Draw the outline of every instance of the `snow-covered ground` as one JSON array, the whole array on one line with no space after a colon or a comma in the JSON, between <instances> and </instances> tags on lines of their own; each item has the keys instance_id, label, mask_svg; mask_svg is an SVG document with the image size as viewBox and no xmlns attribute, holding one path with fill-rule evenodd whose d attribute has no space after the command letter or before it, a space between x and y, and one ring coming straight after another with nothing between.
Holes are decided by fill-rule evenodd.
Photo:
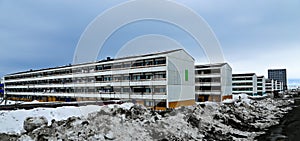
<instances>
[{"instance_id":1,"label":"snow-covered ground","mask_svg":"<svg viewBox=\"0 0 300 141\"><path fill-rule=\"evenodd\" d=\"M51 121L52 119L59 120L64 120L70 117L75 116L85 116L89 114L87 113L91 113L100 110L100 106L88 105L90 106L74 107L68 107L48 108L37 108L30 110L25 110L5 111L0 111L0 133L20 133L25 130L23 130L23 123L26 118L29 117L43 116L47 118L48 121Z\"/></svg>"},{"instance_id":2,"label":"snow-covered ground","mask_svg":"<svg viewBox=\"0 0 300 141\"><path fill-rule=\"evenodd\" d=\"M232 101L228 100L223 103L216 103L210 102L200 103L194 106L182 107L174 110L157 112L151 111L140 105L134 105L130 103L125 103L121 105L112 105L97 107L87 106L85 111L83 107L79 108L75 107L64 107L52 109L39 108L27 111L23 110L13 111L8 111L4 114L0 116L0 125L7 124L7 128L2 130L6 133L11 132L22 133L15 135L22 140L89 140L93 141L102 140L156 140L247 140L254 140L255 137L263 133L266 128L279 123L279 121L291 108L286 106L294 102L291 100L276 100L268 98L261 100L251 100L245 95L237 95ZM34 117L37 116L45 116L49 121L48 126L43 126L32 131L26 132L22 129L23 121L28 116ZM11 130L8 125L16 127ZM83 115L83 117L71 117ZM56 119L51 123L51 119ZM6 120L7 123L1 122Z\"/></svg>"}]
</instances>

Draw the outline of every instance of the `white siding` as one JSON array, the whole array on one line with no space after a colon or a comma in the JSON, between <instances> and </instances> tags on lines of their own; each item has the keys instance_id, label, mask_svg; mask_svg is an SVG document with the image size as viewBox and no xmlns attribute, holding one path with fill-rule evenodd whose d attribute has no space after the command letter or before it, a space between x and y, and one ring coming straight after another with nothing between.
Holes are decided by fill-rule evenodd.
<instances>
[{"instance_id":1,"label":"white siding","mask_svg":"<svg viewBox=\"0 0 300 141\"><path fill-rule=\"evenodd\" d=\"M194 63L194 59L184 51L182 49L181 51L170 53L167 58L168 62L167 63L168 69L167 73L168 83L167 89L168 93L168 101L170 102L174 101L191 100L195 99L195 80ZM188 72L188 81L185 80L185 73L186 69Z\"/></svg>"},{"instance_id":2,"label":"white siding","mask_svg":"<svg viewBox=\"0 0 300 141\"><path fill-rule=\"evenodd\" d=\"M222 66L221 71L221 80L222 84L221 82L222 86L221 85L222 92L222 96L227 95L231 95L232 93L232 69L228 64L224 64L226 65Z\"/></svg>"}]
</instances>

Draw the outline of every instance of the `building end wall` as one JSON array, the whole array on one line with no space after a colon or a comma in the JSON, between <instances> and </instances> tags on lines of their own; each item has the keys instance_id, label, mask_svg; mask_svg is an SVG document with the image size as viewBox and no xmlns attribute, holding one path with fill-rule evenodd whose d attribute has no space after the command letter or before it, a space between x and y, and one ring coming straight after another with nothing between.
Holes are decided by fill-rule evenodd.
<instances>
[{"instance_id":1,"label":"building end wall","mask_svg":"<svg viewBox=\"0 0 300 141\"><path fill-rule=\"evenodd\" d=\"M183 50L178 51L170 53L167 57L168 62L167 63L167 83L168 103L173 104L171 102L190 101L195 101L195 78L194 63L194 59L188 54ZM169 105L170 109L173 105Z\"/></svg>"}]
</instances>

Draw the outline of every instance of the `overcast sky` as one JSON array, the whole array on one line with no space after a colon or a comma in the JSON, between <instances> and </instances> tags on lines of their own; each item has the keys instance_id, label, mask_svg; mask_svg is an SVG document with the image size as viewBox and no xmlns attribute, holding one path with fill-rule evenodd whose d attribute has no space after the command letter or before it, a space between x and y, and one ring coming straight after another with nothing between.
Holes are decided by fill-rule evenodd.
<instances>
[{"instance_id":1,"label":"overcast sky","mask_svg":"<svg viewBox=\"0 0 300 141\"><path fill-rule=\"evenodd\" d=\"M226 61L232 66L234 73L254 72L258 74L267 76L267 68L287 68L289 78L300 78L300 67L298 61L300 57L300 0L294 0L285 1L279 0L251 0L246 1L234 0L178 0L176 1L192 9L205 19L215 33L222 47ZM33 69L45 68L65 65L73 62L73 57L76 46L82 33L90 22L100 14L106 10L125 1L123 0L91 0L87 1L77 0L24 0L20 1L12 0L0 0L0 76L11 73ZM137 33L134 29L138 29L138 34L149 34L148 30L152 31L161 31L160 28L163 27L174 37L178 37L178 40L186 38L179 29L170 30L175 27L148 22L135 23L135 24L122 29L118 35L110 39L110 43L106 44L110 49L114 50L119 48L127 38L128 34ZM186 46L193 46L192 41L185 41L191 44L181 43ZM125 12L120 16L127 16ZM199 62L208 63L200 59ZM105 57L105 54L99 58ZM204 54L199 51L199 54Z\"/></svg>"}]
</instances>

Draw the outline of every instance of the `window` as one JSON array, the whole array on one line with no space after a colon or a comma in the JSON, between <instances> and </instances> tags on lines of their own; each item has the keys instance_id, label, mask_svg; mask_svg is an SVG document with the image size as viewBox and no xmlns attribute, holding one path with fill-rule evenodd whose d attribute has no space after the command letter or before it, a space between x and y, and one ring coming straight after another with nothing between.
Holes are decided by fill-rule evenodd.
<instances>
[{"instance_id":1,"label":"window","mask_svg":"<svg viewBox=\"0 0 300 141\"><path fill-rule=\"evenodd\" d=\"M232 78L233 81L239 81L248 80L252 80L252 78L250 77L246 78Z\"/></svg>"},{"instance_id":2,"label":"window","mask_svg":"<svg viewBox=\"0 0 300 141\"><path fill-rule=\"evenodd\" d=\"M108 76L104 76L104 81L112 81L112 78L109 74Z\"/></svg>"},{"instance_id":3,"label":"window","mask_svg":"<svg viewBox=\"0 0 300 141\"><path fill-rule=\"evenodd\" d=\"M96 77L96 81L101 82L104 80L103 77L104 76L96 76L95 79Z\"/></svg>"},{"instance_id":4,"label":"window","mask_svg":"<svg viewBox=\"0 0 300 141\"><path fill-rule=\"evenodd\" d=\"M114 81L118 82L122 80L122 76L120 75L114 75L113 77L113 81Z\"/></svg>"},{"instance_id":5,"label":"window","mask_svg":"<svg viewBox=\"0 0 300 141\"><path fill-rule=\"evenodd\" d=\"M95 78L93 77L89 77L88 76L87 81L90 82L94 83L95 82Z\"/></svg>"},{"instance_id":6,"label":"window","mask_svg":"<svg viewBox=\"0 0 300 141\"><path fill-rule=\"evenodd\" d=\"M123 64L123 68L130 68L131 66L131 62L124 62Z\"/></svg>"},{"instance_id":7,"label":"window","mask_svg":"<svg viewBox=\"0 0 300 141\"><path fill-rule=\"evenodd\" d=\"M123 93L129 93L130 92L130 88L128 87L123 87L122 90Z\"/></svg>"},{"instance_id":8,"label":"window","mask_svg":"<svg viewBox=\"0 0 300 141\"><path fill-rule=\"evenodd\" d=\"M113 67L114 69L118 69L122 68L122 63L115 63L114 65L113 63Z\"/></svg>"},{"instance_id":9,"label":"window","mask_svg":"<svg viewBox=\"0 0 300 141\"><path fill-rule=\"evenodd\" d=\"M166 64L166 58L159 58L155 59L154 63L156 63L153 65L159 65Z\"/></svg>"},{"instance_id":10,"label":"window","mask_svg":"<svg viewBox=\"0 0 300 141\"><path fill-rule=\"evenodd\" d=\"M103 70L108 70L112 68L112 65L110 64L106 64L104 65L103 66Z\"/></svg>"},{"instance_id":11,"label":"window","mask_svg":"<svg viewBox=\"0 0 300 141\"><path fill-rule=\"evenodd\" d=\"M200 90L205 92L206 91L220 91L221 90L221 86L200 86L202 87L197 87L198 89L196 90Z\"/></svg>"},{"instance_id":12,"label":"window","mask_svg":"<svg viewBox=\"0 0 300 141\"><path fill-rule=\"evenodd\" d=\"M252 82L249 82L245 83L233 83L233 86L252 86L254 84Z\"/></svg>"},{"instance_id":13,"label":"window","mask_svg":"<svg viewBox=\"0 0 300 141\"><path fill-rule=\"evenodd\" d=\"M99 91L97 92L101 94L102 93L114 93L114 88L112 87L103 87L96 89Z\"/></svg>"},{"instance_id":14,"label":"window","mask_svg":"<svg viewBox=\"0 0 300 141\"><path fill-rule=\"evenodd\" d=\"M147 107L153 107L154 105L154 101L152 100L145 100L144 103L146 104L143 104Z\"/></svg>"},{"instance_id":15,"label":"window","mask_svg":"<svg viewBox=\"0 0 300 141\"><path fill-rule=\"evenodd\" d=\"M145 93L151 93L151 88L145 88Z\"/></svg>"},{"instance_id":16,"label":"window","mask_svg":"<svg viewBox=\"0 0 300 141\"><path fill-rule=\"evenodd\" d=\"M154 89L154 93L157 94L166 94L166 86L155 86Z\"/></svg>"},{"instance_id":17,"label":"window","mask_svg":"<svg viewBox=\"0 0 300 141\"><path fill-rule=\"evenodd\" d=\"M145 66L148 66L153 65L153 61L154 63L153 59L149 59L145 60Z\"/></svg>"},{"instance_id":18,"label":"window","mask_svg":"<svg viewBox=\"0 0 300 141\"><path fill-rule=\"evenodd\" d=\"M96 68L96 70L100 71L98 70L103 70L103 66L101 65L97 65Z\"/></svg>"},{"instance_id":19,"label":"window","mask_svg":"<svg viewBox=\"0 0 300 141\"><path fill-rule=\"evenodd\" d=\"M145 91L143 87L133 87L132 90L134 93L141 94Z\"/></svg>"},{"instance_id":20,"label":"window","mask_svg":"<svg viewBox=\"0 0 300 141\"><path fill-rule=\"evenodd\" d=\"M130 80L130 76L128 75L123 75L123 79L121 80L125 81L129 81Z\"/></svg>"},{"instance_id":21,"label":"window","mask_svg":"<svg viewBox=\"0 0 300 141\"><path fill-rule=\"evenodd\" d=\"M113 87L114 92L117 93L121 93L121 87Z\"/></svg>"},{"instance_id":22,"label":"window","mask_svg":"<svg viewBox=\"0 0 300 141\"><path fill-rule=\"evenodd\" d=\"M144 77L146 77L143 79L150 80L151 80L153 76L152 73L146 73Z\"/></svg>"},{"instance_id":23,"label":"window","mask_svg":"<svg viewBox=\"0 0 300 141\"><path fill-rule=\"evenodd\" d=\"M157 79L165 79L166 77L166 72L158 72L154 74L154 78Z\"/></svg>"},{"instance_id":24,"label":"window","mask_svg":"<svg viewBox=\"0 0 300 141\"><path fill-rule=\"evenodd\" d=\"M253 91L253 88L233 88L233 91Z\"/></svg>"},{"instance_id":25,"label":"window","mask_svg":"<svg viewBox=\"0 0 300 141\"><path fill-rule=\"evenodd\" d=\"M144 65L143 61L141 60L136 60L138 61L134 61L132 65L134 67L140 67Z\"/></svg>"},{"instance_id":26,"label":"window","mask_svg":"<svg viewBox=\"0 0 300 141\"><path fill-rule=\"evenodd\" d=\"M141 80L141 75L139 74L133 74L132 77L133 82L134 81L138 81Z\"/></svg>"},{"instance_id":27,"label":"window","mask_svg":"<svg viewBox=\"0 0 300 141\"><path fill-rule=\"evenodd\" d=\"M213 74L219 74L220 73L220 69L212 69L211 72Z\"/></svg>"},{"instance_id":28,"label":"window","mask_svg":"<svg viewBox=\"0 0 300 141\"><path fill-rule=\"evenodd\" d=\"M95 72L95 66L90 66L89 68L89 72Z\"/></svg>"}]
</instances>

